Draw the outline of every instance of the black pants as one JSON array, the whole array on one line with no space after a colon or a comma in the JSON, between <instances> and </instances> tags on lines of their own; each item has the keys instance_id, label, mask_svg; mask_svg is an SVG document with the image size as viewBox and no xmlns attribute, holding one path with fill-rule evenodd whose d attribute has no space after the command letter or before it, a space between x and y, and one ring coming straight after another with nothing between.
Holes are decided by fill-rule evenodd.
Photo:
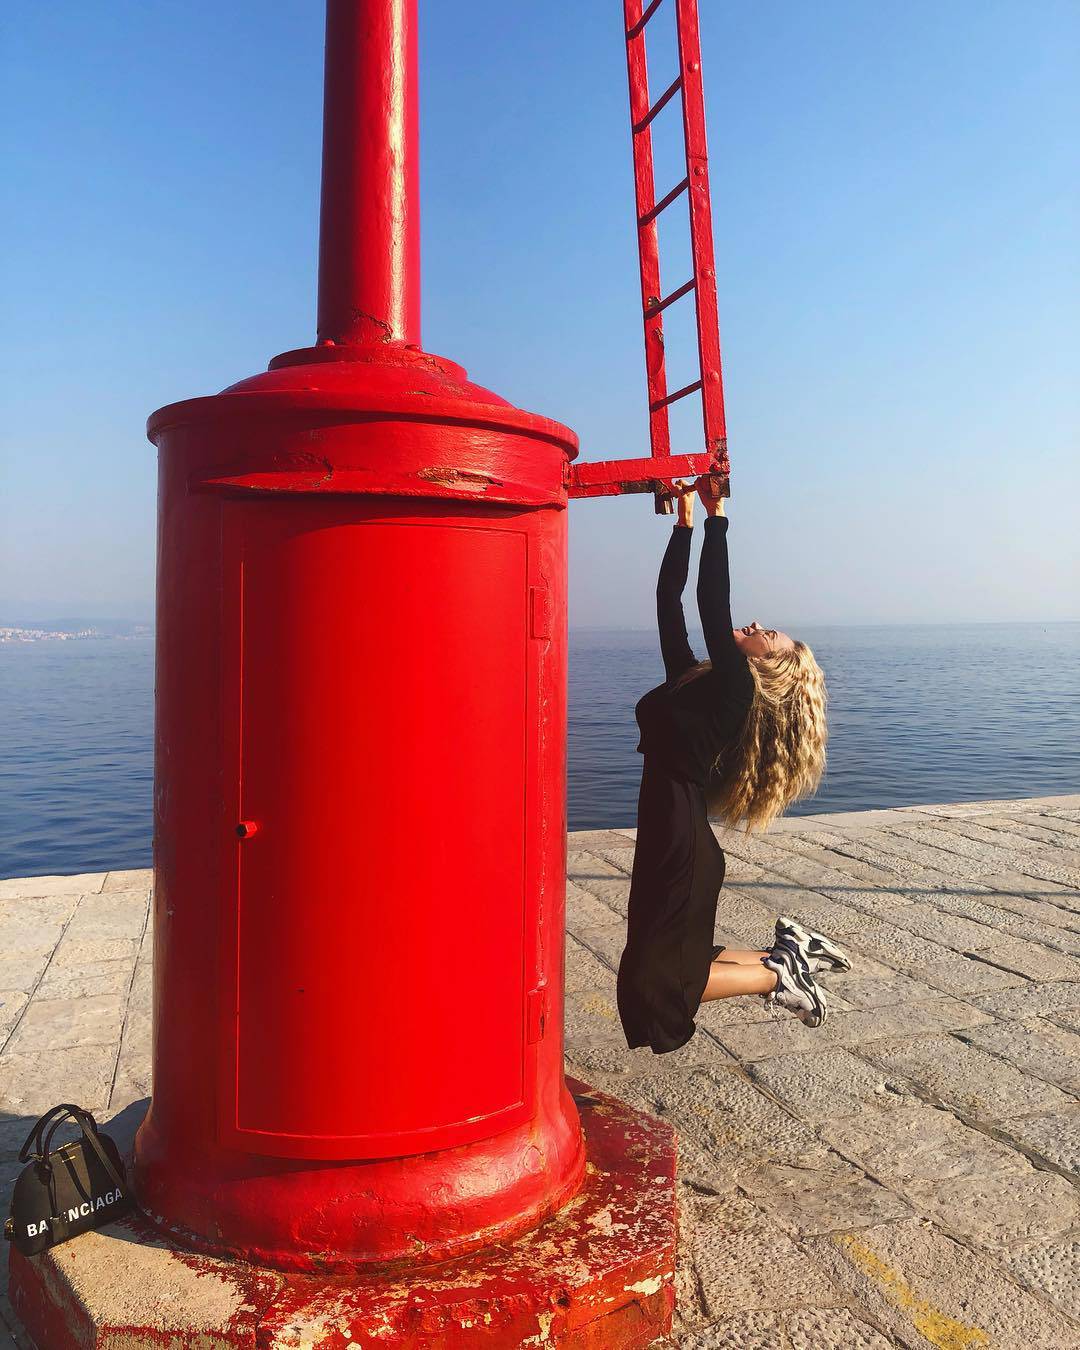
<instances>
[{"instance_id":1,"label":"black pants","mask_svg":"<svg viewBox=\"0 0 1080 1350\"><path fill-rule=\"evenodd\" d=\"M629 1048L649 1044L655 1053L671 1052L689 1041L696 1028L693 1019L708 981L710 963L722 948L713 943L718 896L725 874L725 855L709 824L704 791L700 785L674 778L645 758L639 795L636 846L629 899L627 940L618 971L617 998L620 1017Z\"/></svg>"}]
</instances>

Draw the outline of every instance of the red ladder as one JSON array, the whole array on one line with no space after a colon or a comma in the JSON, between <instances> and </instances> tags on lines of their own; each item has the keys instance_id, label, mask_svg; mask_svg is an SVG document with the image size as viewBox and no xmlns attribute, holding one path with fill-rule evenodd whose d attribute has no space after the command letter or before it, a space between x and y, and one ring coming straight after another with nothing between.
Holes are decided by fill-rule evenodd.
<instances>
[{"instance_id":1,"label":"red ladder","mask_svg":"<svg viewBox=\"0 0 1080 1350\"><path fill-rule=\"evenodd\" d=\"M651 491L657 494L657 511L671 510L669 484L674 477L714 473L720 493L727 496L729 467L726 434L697 0L674 0L680 74L653 104L649 101L645 32L664 0L624 0L624 9L650 431L651 456L644 459L577 464L570 469L570 495L575 497ZM662 314L668 307L692 291L694 295L699 378L674 392L668 392ZM688 203L692 266L691 278L665 296L661 289L657 218L685 193ZM682 180L657 201L651 123L676 95L681 94L686 173ZM705 453L672 456L668 408L678 399L700 392Z\"/></svg>"}]
</instances>

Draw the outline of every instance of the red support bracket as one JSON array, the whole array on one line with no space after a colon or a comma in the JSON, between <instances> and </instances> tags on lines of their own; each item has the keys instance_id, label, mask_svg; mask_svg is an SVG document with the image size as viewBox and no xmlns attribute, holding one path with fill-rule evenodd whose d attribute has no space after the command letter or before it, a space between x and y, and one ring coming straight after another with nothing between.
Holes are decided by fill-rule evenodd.
<instances>
[{"instance_id":1,"label":"red support bracket","mask_svg":"<svg viewBox=\"0 0 1080 1350\"><path fill-rule=\"evenodd\" d=\"M673 479L712 474L720 477L721 495L727 495L727 474L720 461L705 451L691 454L671 456L651 456L611 461L577 462L570 466L568 494L571 498L623 495L631 493L668 492Z\"/></svg>"}]
</instances>

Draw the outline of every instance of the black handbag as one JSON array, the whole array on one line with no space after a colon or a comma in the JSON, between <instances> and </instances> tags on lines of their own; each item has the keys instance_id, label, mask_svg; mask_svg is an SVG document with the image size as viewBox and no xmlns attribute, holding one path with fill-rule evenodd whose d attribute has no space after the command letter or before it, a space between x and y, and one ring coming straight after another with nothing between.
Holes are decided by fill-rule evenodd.
<instances>
[{"instance_id":1,"label":"black handbag","mask_svg":"<svg viewBox=\"0 0 1080 1350\"><path fill-rule=\"evenodd\" d=\"M32 1255L113 1220L135 1207L117 1145L109 1136L99 1133L93 1115L77 1106L63 1103L49 1110L36 1122L19 1153L19 1162L29 1163L15 1180L9 1217L4 1226L4 1235L23 1255ZM80 1127L81 1137L52 1149L54 1131L69 1117Z\"/></svg>"}]
</instances>

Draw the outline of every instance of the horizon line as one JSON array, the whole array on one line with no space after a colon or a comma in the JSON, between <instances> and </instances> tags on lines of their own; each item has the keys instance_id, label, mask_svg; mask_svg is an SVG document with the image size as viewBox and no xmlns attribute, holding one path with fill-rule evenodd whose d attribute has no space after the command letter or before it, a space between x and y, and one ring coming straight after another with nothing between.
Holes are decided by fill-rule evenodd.
<instances>
[{"instance_id":1,"label":"horizon line","mask_svg":"<svg viewBox=\"0 0 1080 1350\"><path fill-rule=\"evenodd\" d=\"M799 627L932 627L960 624L968 626L1012 626L1039 627L1080 623L1080 616L1070 618L981 620L949 618L935 619L877 619L796 621ZM154 620L141 618L81 617L68 614L50 618L19 619L15 620L0 615L0 628L44 629L57 624L77 624L83 627L131 625L155 630ZM568 632L655 632L655 624L599 624L577 623L568 625ZM689 631L701 632L701 624L687 624Z\"/></svg>"}]
</instances>

